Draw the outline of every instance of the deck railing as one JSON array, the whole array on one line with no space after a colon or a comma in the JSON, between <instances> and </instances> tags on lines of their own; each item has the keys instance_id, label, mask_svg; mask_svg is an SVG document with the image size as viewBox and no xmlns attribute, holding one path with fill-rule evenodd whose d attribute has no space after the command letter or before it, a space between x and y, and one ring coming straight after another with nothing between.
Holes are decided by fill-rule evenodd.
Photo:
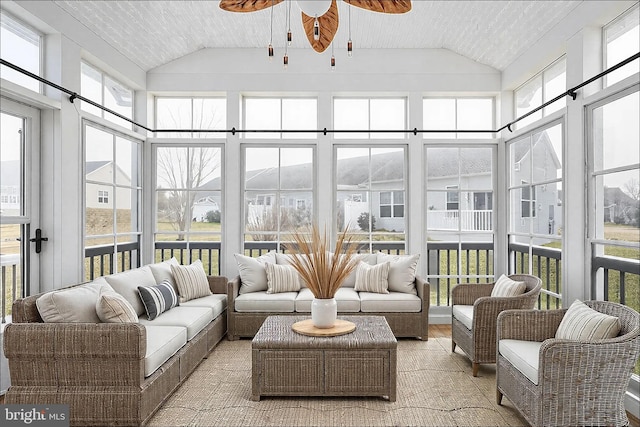
<instances>
[{"instance_id":1,"label":"deck railing","mask_svg":"<svg viewBox=\"0 0 640 427\"><path fill-rule=\"evenodd\" d=\"M493 231L493 226L492 217L493 213L492 210L427 210L427 223L430 229L439 230L453 230L458 231L458 227L463 231Z\"/></svg>"},{"instance_id":2,"label":"deck railing","mask_svg":"<svg viewBox=\"0 0 640 427\"><path fill-rule=\"evenodd\" d=\"M220 260L221 242L217 241L197 241L193 242L181 241L155 241L155 261L160 262L174 257L182 264L198 259L202 261L204 268L208 275L220 275Z\"/></svg>"},{"instance_id":3,"label":"deck railing","mask_svg":"<svg viewBox=\"0 0 640 427\"><path fill-rule=\"evenodd\" d=\"M115 273L116 271L126 271L137 267L141 265L139 242L130 242L128 243L119 243L115 248L113 244L105 245L91 246L85 248L85 275L87 280L93 280L94 278ZM116 262L114 265L114 257L116 257Z\"/></svg>"},{"instance_id":4,"label":"deck railing","mask_svg":"<svg viewBox=\"0 0 640 427\"><path fill-rule=\"evenodd\" d=\"M542 290L538 302L538 309L554 309L561 308L562 302L561 269L561 263L562 253L561 249L539 246L531 246L532 266L532 274L538 277L542 280ZM517 274L528 274L529 270L529 246L524 244L516 243L509 243L510 272Z\"/></svg>"},{"instance_id":5,"label":"deck railing","mask_svg":"<svg viewBox=\"0 0 640 427\"><path fill-rule=\"evenodd\" d=\"M6 254L4 255L0 255L0 286L2 298L1 305L1 316L0 323L4 324L11 312L11 305L14 300L21 297L23 292L22 286L20 254Z\"/></svg>"},{"instance_id":6,"label":"deck railing","mask_svg":"<svg viewBox=\"0 0 640 427\"><path fill-rule=\"evenodd\" d=\"M592 291L593 296L598 294L596 287L598 283L596 276L599 271L603 270L604 300L611 301L630 306L636 310L640 310L640 260L610 256L598 256L593 258L592 267L592 272L594 277L592 281L593 286Z\"/></svg>"}]
</instances>

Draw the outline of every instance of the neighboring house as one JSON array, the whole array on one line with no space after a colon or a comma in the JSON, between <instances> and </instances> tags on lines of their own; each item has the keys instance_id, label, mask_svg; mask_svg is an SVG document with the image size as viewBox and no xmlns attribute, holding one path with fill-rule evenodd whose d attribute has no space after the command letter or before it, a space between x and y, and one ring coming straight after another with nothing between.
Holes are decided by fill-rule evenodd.
<instances>
[{"instance_id":1,"label":"neighboring house","mask_svg":"<svg viewBox=\"0 0 640 427\"><path fill-rule=\"evenodd\" d=\"M130 210L132 205L132 197L136 197L129 188L113 187L114 162L110 161L92 161L85 164L86 182L85 204L87 208L106 209L113 209L115 199L116 203L116 209ZM116 175L115 179L115 183L126 187L130 187L131 183L130 177L119 167L116 164L115 171ZM115 188L116 194L113 193Z\"/></svg>"},{"instance_id":2,"label":"neighboring house","mask_svg":"<svg viewBox=\"0 0 640 427\"><path fill-rule=\"evenodd\" d=\"M638 219L638 210L640 207L640 202L632 198L618 187L604 187L604 222L622 224L639 225L635 223Z\"/></svg>"},{"instance_id":3,"label":"neighboring house","mask_svg":"<svg viewBox=\"0 0 640 427\"><path fill-rule=\"evenodd\" d=\"M192 212L193 221L198 222L206 222L208 212L214 211L212 212L220 211L219 205L213 196L206 196L198 199L194 204Z\"/></svg>"}]
</instances>

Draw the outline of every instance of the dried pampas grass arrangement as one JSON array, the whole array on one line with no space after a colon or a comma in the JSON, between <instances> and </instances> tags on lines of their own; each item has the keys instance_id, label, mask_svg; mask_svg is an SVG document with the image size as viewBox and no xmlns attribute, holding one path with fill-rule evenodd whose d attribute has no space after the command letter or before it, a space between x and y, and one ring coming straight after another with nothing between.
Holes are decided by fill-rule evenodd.
<instances>
[{"instance_id":1,"label":"dried pampas grass arrangement","mask_svg":"<svg viewBox=\"0 0 640 427\"><path fill-rule=\"evenodd\" d=\"M292 254L290 262L310 290L316 299L328 299L333 298L343 282L356 267L358 261L354 256L357 250L358 244L353 241L353 236L347 234L348 227L337 236L334 252L330 253L329 248L329 239L325 228L321 235L317 224L313 224L308 232L300 232L296 231L293 235L293 245L287 248Z\"/></svg>"}]
</instances>

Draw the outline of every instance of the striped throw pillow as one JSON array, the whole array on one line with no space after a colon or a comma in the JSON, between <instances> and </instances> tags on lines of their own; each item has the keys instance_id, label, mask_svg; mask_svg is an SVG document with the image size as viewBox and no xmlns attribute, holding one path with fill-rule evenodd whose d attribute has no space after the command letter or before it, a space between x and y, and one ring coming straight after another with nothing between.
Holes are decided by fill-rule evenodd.
<instances>
[{"instance_id":1,"label":"striped throw pillow","mask_svg":"<svg viewBox=\"0 0 640 427\"><path fill-rule=\"evenodd\" d=\"M205 274L201 260L197 260L188 266L178 266L172 265L171 268L178 290L181 302L185 302L193 299L211 295L211 292L206 274Z\"/></svg>"},{"instance_id":2,"label":"striped throw pillow","mask_svg":"<svg viewBox=\"0 0 640 427\"><path fill-rule=\"evenodd\" d=\"M267 278L267 293L270 294L285 292L299 291L301 289L299 276L295 268L289 265L280 265L269 263L265 263L266 274Z\"/></svg>"},{"instance_id":3,"label":"striped throw pillow","mask_svg":"<svg viewBox=\"0 0 640 427\"><path fill-rule=\"evenodd\" d=\"M103 291L98 298L96 305L96 312L101 321L105 323L138 323L138 316L132 305L121 295L114 291Z\"/></svg>"},{"instance_id":4,"label":"striped throw pillow","mask_svg":"<svg viewBox=\"0 0 640 427\"><path fill-rule=\"evenodd\" d=\"M595 311L579 300L575 300L565 314L556 332L555 338L564 339L586 341L590 341L599 340L616 337L620 330L620 323L619 318Z\"/></svg>"},{"instance_id":5,"label":"striped throw pillow","mask_svg":"<svg viewBox=\"0 0 640 427\"><path fill-rule=\"evenodd\" d=\"M179 305L178 297L169 280L165 280L156 286L139 286L138 289L139 294L144 306L149 320L153 320L161 314Z\"/></svg>"},{"instance_id":6,"label":"striped throw pillow","mask_svg":"<svg viewBox=\"0 0 640 427\"><path fill-rule=\"evenodd\" d=\"M356 279L354 289L356 291L361 291L377 293L388 294L388 277L391 263L389 261L371 266L361 260L356 268Z\"/></svg>"},{"instance_id":7,"label":"striped throw pillow","mask_svg":"<svg viewBox=\"0 0 640 427\"><path fill-rule=\"evenodd\" d=\"M515 281L511 279L503 274L499 278L495 283L491 293L491 297L512 297L522 295L526 289L526 284L523 282Z\"/></svg>"}]
</instances>

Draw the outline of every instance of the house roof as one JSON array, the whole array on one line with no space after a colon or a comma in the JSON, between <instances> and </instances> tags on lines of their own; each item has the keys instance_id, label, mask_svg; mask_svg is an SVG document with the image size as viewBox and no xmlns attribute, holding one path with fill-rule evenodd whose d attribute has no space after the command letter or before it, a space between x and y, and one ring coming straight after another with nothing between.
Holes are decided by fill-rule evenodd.
<instances>
[{"instance_id":1,"label":"house roof","mask_svg":"<svg viewBox=\"0 0 640 427\"><path fill-rule=\"evenodd\" d=\"M85 163L85 172L87 175L111 163L110 161L89 161Z\"/></svg>"}]
</instances>

